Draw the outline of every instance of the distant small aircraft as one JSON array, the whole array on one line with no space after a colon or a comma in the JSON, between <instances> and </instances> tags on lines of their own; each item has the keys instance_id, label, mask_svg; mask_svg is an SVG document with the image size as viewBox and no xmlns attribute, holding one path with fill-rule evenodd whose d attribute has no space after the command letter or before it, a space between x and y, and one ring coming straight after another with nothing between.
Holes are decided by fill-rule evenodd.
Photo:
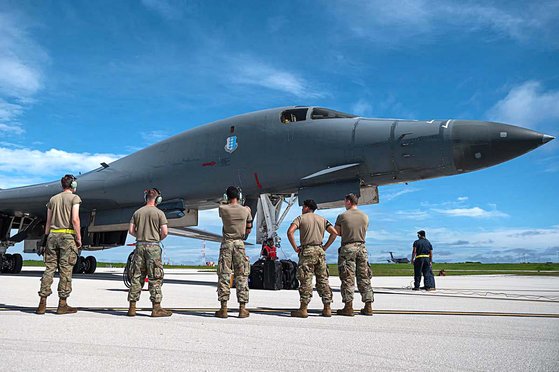
<instances>
[{"instance_id":1,"label":"distant small aircraft","mask_svg":"<svg viewBox=\"0 0 559 372\"><path fill-rule=\"evenodd\" d=\"M391 259L386 261L388 262L398 263L402 263L406 264L411 262L410 261L408 258L404 257L400 258L396 258L393 256L393 252L389 252Z\"/></svg>"}]
</instances>

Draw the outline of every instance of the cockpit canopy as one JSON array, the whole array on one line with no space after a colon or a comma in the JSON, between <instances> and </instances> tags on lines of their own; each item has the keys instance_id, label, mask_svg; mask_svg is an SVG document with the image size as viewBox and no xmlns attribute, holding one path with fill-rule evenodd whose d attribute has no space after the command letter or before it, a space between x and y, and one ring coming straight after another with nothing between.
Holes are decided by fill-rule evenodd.
<instances>
[{"instance_id":1,"label":"cockpit canopy","mask_svg":"<svg viewBox=\"0 0 559 372\"><path fill-rule=\"evenodd\" d=\"M287 124L294 122L300 121L304 121L308 119L313 120L326 119L349 118L355 118L357 115L353 115L344 113L329 109L317 107L312 108L310 118L307 117L309 109L308 107L299 107L291 109L285 110L281 113L280 120L282 123Z\"/></svg>"}]
</instances>

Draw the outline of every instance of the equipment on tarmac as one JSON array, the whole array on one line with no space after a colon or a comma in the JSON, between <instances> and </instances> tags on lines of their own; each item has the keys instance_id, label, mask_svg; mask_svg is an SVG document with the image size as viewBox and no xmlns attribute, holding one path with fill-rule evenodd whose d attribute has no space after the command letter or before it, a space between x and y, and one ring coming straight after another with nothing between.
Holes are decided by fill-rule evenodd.
<instances>
[{"instance_id":1,"label":"equipment on tarmac","mask_svg":"<svg viewBox=\"0 0 559 372\"><path fill-rule=\"evenodd\" d=\"M249 289L264 289L264 264L266 260L262 259L258 259L255 263L251 265L251 268L249 276Z\"/></svg>"},{"instance_id":2,"label":"equipment on tarmac","mask_svg":"<svg viewBox=\"0 0 559 372\"><path fill-rule=\"evenodd\" d=\"M72 270L73 274L83 274L81 273L89 274L93 274L95 271L97 266L97 262L95 257L91 256L84 257L82 256L78 256L76 262Z\"/></svg>"},{"instance_id":3,"label":"equipment on tarmac","mask_svg":"<svg viewBox=\"0 0 559 372\"><path fill-rule=\"evenodd\" d=\"M262 258L251 265L251 269L249 277L249 289L265 289L269 290L290 289L298 289L299 285L299 282L296 277L297 267L297 263L291 260L269 260Z\"/></svg>"},{"instance_id":4,"label":"equipment on tarmac","mask_svg":"<svg viewBox=\"0 0 559 372\"><path fill-rule=\"evenodd\" d=\"M264 282L264 289L273 290L279 290L283 288L283 274L282 265L280 261L274 260L266 260L264 263L264 270L263 274Z\"/></svg>"},{"instance_id":5,"label":"equipment on tarmac","mask_svg":"<svg viewBox=\"0 0 559 372\"><path fill-rule=\"evenodd\" d=\"M127 262L124 268L123 275L123 281L126 287L129 288L131 287L131 267L134 255L134 251L132 251L129 255L127 261Z\"/></svg>"},{"instance_id":6,"label":"equipment on tarmac","mask_svg":"<svg viewBox=\"0 0 559 372\"><path fill-rule=\"evenodd\" d=\"M298 266L297 263L291 260L280 260L282 267L282 275L283 289L298 289L299 285L299 282L296 277L297 269Z\"/></svg>"},{"instance_id":7,"label":"equipment on tarmac","mask_svg":"<svg viewBox=\"0 0 559 372\"><path fill-rule=\"evenodd\" d=\"M14 254L5 254L0 260L0 272L5 273L9 273L16 274L21 272L23 264L23 259L20 253Z\"/></svg>"}]
</instances>

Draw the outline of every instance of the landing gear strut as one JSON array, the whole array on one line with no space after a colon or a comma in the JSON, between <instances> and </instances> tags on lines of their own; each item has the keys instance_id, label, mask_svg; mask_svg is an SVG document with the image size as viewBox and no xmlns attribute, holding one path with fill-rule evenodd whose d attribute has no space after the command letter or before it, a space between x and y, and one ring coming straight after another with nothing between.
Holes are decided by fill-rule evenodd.
<instances>
[{"instance_id":1,"label":"landing gear strut","mask_svg":"<svg viewBox=\"0 0 559 372\"><path fill-rule=\"evenodd\" d=\"M23 264L23 259L21 255L17 253L15 254L6 254L0 255L0 271L3 273L11 273L16 274L21 272Z\"/></svg>"},{"instance_id":2,"label":"landing gear strut","mask_svg":"<svg viewBox=\"0 0 559 372\"><path fill-rule=\"evenodd\" d=\"M97 262L95 257L91 256L84 257L82 256L78 256L76 263L74 266L73 271L74 274L82 273L89 274L93 274L95 271L97 266Z\"/></svg>"},{"instance_id":3,"label":"landing gear strut","mask_svg":"<svg viewBox=\"0 0 559 372\"><path fill-rule=\"evenodd\" d=\"M261 194L258 199L257 214L257 220L256 243L262 243L268 239L272 238L276 247L280 247L281 238L278 236L277 231L280 225L295 202L297 198L295 194L285 195ZM284 202L288 203L282 214L281 210Z\"/></svg>"}]
</instances>

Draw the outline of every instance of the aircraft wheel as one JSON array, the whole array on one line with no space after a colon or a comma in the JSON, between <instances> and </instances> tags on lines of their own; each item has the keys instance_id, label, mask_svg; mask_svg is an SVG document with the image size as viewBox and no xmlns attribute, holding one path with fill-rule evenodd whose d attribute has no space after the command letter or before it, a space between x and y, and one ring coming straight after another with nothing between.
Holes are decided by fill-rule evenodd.
<instances>
[{"instance_id":1,"label":"aircraft wheel","mask_svg":"<svg viewBox=\"0 0 559 372\"><path fill-rule=\"evenodd\" d=\"M4 257L3 264L1 268L1 272L4 273L11 273L12 271L13 263L12 254L5 254Z\"/></svg>"},{"instance_id":2,"label":"aircraft wheel","mask_svg":"<svg viewBox=\"0 0 559 372\"><path fill-rule=\"evenodd\" d=\"M22 254L16 254L12 255L13 264L12 269L12 273L16 273L16 274L21 272L23 264L23 259L21 255Z\"/></svg>"},{"instance_id":3,"label":"aircraft wheel","mask_svg":"<svg viewBox=\"0 0 559 372\"><path fill-rule=\"evenodd\" d=\"M75 274L82 273L84 272L84 257L80 256L78 256L72 272Z\"/></svg>"},{"instance_id":4,"label":"aircraft wheel","mask_svg":"<svg viewBox=\"0 0 559 372\"><path fill-rule=\"evenodd\" d=\"M84 261L85 265L85 273L89 274L93 274L95 272L97 264L96 258L92 256L87 256Z\"/></svg>"}]
</instances>

